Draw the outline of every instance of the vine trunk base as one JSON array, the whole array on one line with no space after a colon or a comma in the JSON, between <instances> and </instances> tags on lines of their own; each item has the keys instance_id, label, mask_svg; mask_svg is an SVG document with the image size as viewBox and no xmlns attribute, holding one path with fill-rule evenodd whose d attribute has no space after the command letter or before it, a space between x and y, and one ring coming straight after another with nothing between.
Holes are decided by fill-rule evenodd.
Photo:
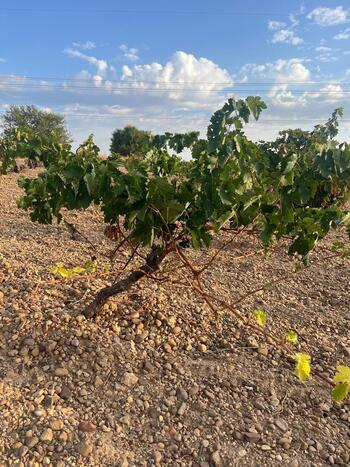
<instances>
[{"instance_id":1,"label":"vine trunk base","mask_svg":"<svg viewBox=\"0 0 350 467\"><path fill-rule=\"evenodd\" d=\"M132 272L125 278L109 286L102 288L90 304L84 309L82 313L85 317L90 319L96 317L101 311L108 299L112 297L128 290L143 277L154 272L159 269L159 266L165 255L160 256L157 254L157 250L155 247L149 254L146 259L146 263L138 270Z\"/></svg>"}]
</instances>

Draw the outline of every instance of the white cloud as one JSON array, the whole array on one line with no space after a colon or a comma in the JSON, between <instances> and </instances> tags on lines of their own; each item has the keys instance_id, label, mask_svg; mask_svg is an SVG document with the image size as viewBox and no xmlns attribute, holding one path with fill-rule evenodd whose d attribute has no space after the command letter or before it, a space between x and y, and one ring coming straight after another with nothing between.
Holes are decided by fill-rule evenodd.
<instances>
[{"instance_id":1,"label":"white cloud","mask_svg":"<svg viewBox=\"0 0 350 467\"><path fill-rule=\"evenodd\" d=\"M321 97L323 102L325 102L334 103L345 98L346 94L339 83L330 83L321 88L320 92L309 93L305 93L309 99L317 99Z\"/></svg>"},{"instance_id":2,"label":"white cloud","mask_svg":"<svg viewBox=\"0 0 350 467\"><path fill-rule=\"evenodd\" d=\"M5 59L0 57L0 63L4 63L6 60Z\"/></svg>"},{"instance_id":3,"label":"white cloud","mask_svg":"<svg viewBox=\"0 0 350 467\"><path fill-rule=\"evenodd\" d=\"M96 66L97 70L100 75L104 74L108 68L108 64L106 60L97 59L96 57L87 55L77 50L69 48L68 48L64 50L65 54L71 57L79 58L86 61L91 64L95 66Z\"/></svg>"},{"instance_id":4,"label":"white cloud","mask_svg":"<svg viewBox=\"0 0 350 467\"><path fill-rule=\"evenodd\" d=\"M293 45L299 45L303 43L303 40L298 36L294 33L294 31L287 29L282 29L280 30L275 32L272 39L272 43L285 43Z\"/></svg>"},{"instance_id":5,"label":"white cloud","mask_svg":"<svg viewBox=\"0 0 350 467\"><path fill-rule=\"evenodd\" d=\"M207 58L197 58L193 55L182 51L177 51L168 62L163 65L155 62L150 64L129 66L123 66L122 80L135 91L140 90L146 90L152 88L157 90L156 95L161 95L161 100L171 101L181 103L182 106L191 108L196 107L212 107L214 103L222 100L220 92L229 86L233 86L233 80L229 73ZM124 85L118 87L116 91L122 90Z\"/></svg>"},{"instance_id":6,"label":"white cloud","mask_svg":"<svg viewBox=\"0 0 350 467\"><path fill-rule=\"evenodd\" d=\"M337 34L333 37L336 40L346 40L350 38L350 28L348 28L343 31Z\"/></svg>"},{"instance_id":7,"label":"white cloud","mask_svg":"<svg viewBox=\"0 0 350 467\"><path fill-rule=\"evenodd\" d=\"M284 28L286 25L286 23L272 20L269 20L268 23L268 29L273 30L278 30Z\"/></svg>"},{"instance_id":8,"label":"white cloud","mask_svg":"<svg viewBox=\"0 0 350 467\"><path fill-rule=\"evenodd\" d=\"M320 47L316 47L315 50L318 52L323 52L321 53L327 52L331 52L333 49L329 47L323 46L318 46Z\"/></svg>"},{"instance_id":9,"label":"white cloud","mask_svg":"<svg viewBox=\"0 0 350 467\"><path fill-rule=\"evenodd\" d=\"M320 26L331 26L341 24L347 22L349 15L349 11L344 9L342 6L339 6L335 8L322 7L318 7L311 11L307 16L307 18L313 21Z\"/></svg>"},{"instance_id":10,"label":"white cloud","mask_svg":"<svg viewBox=\"0 0 350 467\"><path fill-rule=\"evenodd\" d=\"M320 62L327 63L334 62L338 60L338 57L334 55L332 55L328 53L323 53L325 54L320 54L320 55L315 57L315 61L316 60Z\"/></svg>"},{"instance_id":11,"label":"white cloud","mask_svg":"<svg viewBox=\"0 0 350 467\"><path fill-rule=\"evenodd\" d=\"M119 48L123 53L123 58L133 62L134 61L139 61L138 50L137 48L131 48L124 44L123 44L119 46Z\"/></svg>"},{"instance_id":12,"label":"white cloud","mask_svg":"<svg viewBox=\"0 0 350 467\"><path fill-rule=\"evenodd\" d=\"M88 40L88 41L81 43L83 42L73 42L72 45L73 47L78 48L84 50L90 50L96 48L96 44L93 42Z\"/></svg>"},{"instance_id":13,"label":"white cloud","mask_svg":"<svg viewBox=\"0 0 350 467\"><path fill-rule=\"evenodd\" d=\"M241 69L241 74L252 76L253 79L262 78L270 81L274 81L290 83L304 83L310 80L310 70L306 67L301 59L297 58L290 59L279 59L274 62L268 62L264 64L246 64Z\"/></svg>"}]
</instances>

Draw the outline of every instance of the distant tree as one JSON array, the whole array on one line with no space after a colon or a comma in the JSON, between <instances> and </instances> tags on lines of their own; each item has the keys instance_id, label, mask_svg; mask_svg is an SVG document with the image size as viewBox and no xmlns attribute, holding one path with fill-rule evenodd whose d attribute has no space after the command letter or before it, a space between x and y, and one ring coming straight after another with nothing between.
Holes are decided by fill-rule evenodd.
<instances>
[{"instance_id":1,"label":"distant tree","mask_svg":"<svg viewBox=\"0 0 350 467\"><path fill-rule=\"evenodd\" d=\"M27 105L21 106L13 105L1 116L0 125L3 137L7 137L13 134L14 130L25 130L34 131L37 135L47 137L54 131L56 141L63 143L69 143L72 141L71 136L66 127L65 120L63 116L55 113L39 109L32 105Z\"/></svg>"},{"instance_id":2,"label":"distant tree","mask_svg":"<svg viewBox=\"0 0 350 467\"><path fill-rule=\"evenodd\" d=\"M123 156L138 156L143 155L150 149L152 141L152 137L151 132L141 130L131 125L127 125L122 129L117 129L113 132L111 140L110 151L114 153L117 153Z\"/></svg>"}]
</instances>

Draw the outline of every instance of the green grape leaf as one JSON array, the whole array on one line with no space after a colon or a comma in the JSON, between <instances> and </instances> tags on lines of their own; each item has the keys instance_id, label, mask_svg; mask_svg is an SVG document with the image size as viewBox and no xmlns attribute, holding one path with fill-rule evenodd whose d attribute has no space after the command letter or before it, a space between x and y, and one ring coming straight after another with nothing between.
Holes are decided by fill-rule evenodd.
<instances>
[{"instance_id":1,"label":"green grape leaf","mask_svg":"<svg viewBox=\"0 0 350 467\"><path fill-rule=\"evenodd\" d=\"M346 383L338 383L332 391L332 398L339 402L343 401L347 396L349 392L350 388L350 384Z\"/></svg>"},{"instance_id":2,"label":"green grape leaf","mask_svg":"<svg viewBox=\"0 0 350 467\"><path fill-rule=\"evenodd\" d=\"M254 314L257 322L259 326L265 326L267 320L265 312L262 310L257 310L259 309L255 310L254 309Z\"/></svg>"},{"instance_id":3,"label":"green grape leaf","mask_svg":"<svg viewBox=\"0 0 350 467\"><path fill-rule=\"evenodd\" d=\"M293 357L296 363L295 370L295 372L298 377L301 381L306 381L310 378L311 368L310 363L311 359L310 355L301 353L296 353Z\"/></svg>"},{"instance_id":4,"label":"green grape leaf","mask_svg":"<svg viewBox=\"0 0 350 467\"><path fill-rule=\"evenodd\" d=\"M346 383L350 385L350 367L341 365L337 366L337 371L333 379L334 382L341 383Z\"/></svg>"}]
</instances>

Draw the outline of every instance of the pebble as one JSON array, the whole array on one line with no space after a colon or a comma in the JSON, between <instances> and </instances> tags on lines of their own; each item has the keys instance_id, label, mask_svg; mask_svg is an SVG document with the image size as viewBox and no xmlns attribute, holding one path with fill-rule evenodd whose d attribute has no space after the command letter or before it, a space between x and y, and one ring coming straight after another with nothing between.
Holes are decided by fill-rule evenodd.
<instances>
[{"instance_id":1,"label":"pebble","mask_svg":"<svg viewBox=\"0 0 350 467\"><path fill-rule=\"evenodd\" d=\"M274 422L274 423L281 431L286 432L288 431L288 426L287 422L283 419L281 418L277 418Z\"/></svg>"},{"instance_id":2,"label":"pebble","mask_svg":"<svg viewBox=\"0 0 350 467\"><path fill-rule=\"evenodd\" d=\"M53 431L59 431L63 429L64 425L63 421L58 419L57 419L50 421L50 426Z\"/></svg>"},{"instance_id":3,"label":"pebble","mask_svg":"<svg viewBox=\"0 0 350 467\"><path fill-rule=\"evenodd\" d=\"M97 374L94 381L94 383L96 387L100 387L104 385L102 384L104 384L102 379L101 379Z\"/></svg>"},{"instance_id":4,"label":"pebble","mask_svg":"<svg viewBox=\"0 0 350 467\"><path fill-rule=\"evenodd\" d=\"M93 449L92 445L87 441L85 440L80 442L77 449L79 453L80 454L84 457L87 457L92 453Z\"/></svg>"},{"instance_id":5,"label":"pebble","mask_svg":"<svg viewBox=\"0 0 350 467\"><path fill-rule=\"evenodd\" d=\"M68 375L68 369L63 367L59 367L57 368L56 368L54 372L55 376L62 377L64 377Z\"/></svg>"},{"instance_id":6,"label":"pebble","mask_svg":"<svg viewBox=\"0 0 350 467\"><path fill-rule=\"evenodd\" d=\"M41 441L47 442L51 442L53 438L53 432L51 428L47 428L42 434L40 438Z\"/></svg>"},{"instance_id":7,"label":"pebble","mask_svg":"<svg viewBox=\"0 0 350 467\"><path fill-rule=\"evenodd\" d=\"M67 386L63 386L60 393L60 397L65 400L70 400L72 396L72 392Z\"/></svg>"},{"instance_id":8,"label":"pebble","mask_svg":"<svg viewBox=\"0 0 350 467\"><path fill-rule=\"evenodd\" d=\"M246 432L248 433L244 433L245 438L250 442L258 442L260 440L261 436L259 433L251 432Z\"/></svg>"},{"instance_id":9,"label":"pebble","mask_svg":"<svg viewBox=\"0 0 350 467\"><path fill-rule=\"evenodd\" d=\"M154 460L156 465L160 463L162 459L162 455L159 451L155 451L153 455Z\"/></svg>"},{"instance_id":10,"label":"pebble","mask_svg":"<svg viewBox=\"0 0 350 467\"><path fill-rule=\"evenodd\" d=\"M214 466L219 466L221 463L221 459L219 451L216 451L212 453L211 458L212 463L213 461Z\"/></svg>"},{"instance_id":11,"label":"pebble","mask_svg":"<svg viewBox=\"0 0 350 467\"><path fill-rule=\"evenodd\" d=\"M181 401L187 401L189 396L187 391L186 390L182 388L178 388L176 392L177 399Z\"/></svg>"},{"instance_id":12,"label":"pebble","mask_svg":"<svg viewBox=\"0 0 350 467\"><path fill-rule=\"evenodd\" d=\"M35 436L27 436L25 439L25 443L28 448L32 448L33 447L39 442L39 438Z\"/></svg>"},{"instance_id":13,"label":"pebble","mask_svg":"<svg viewBox=\"0 0 350 467\"><path fill-rule=\"evenodd\" d=\"M122 384L123 384L128 387L132 387L136 385L138 381L138 377L133 373L129 372L125 372L121 380Z\"/></svg>"},{"instance_id":14,"label":"pebble","mask_svg":"<svg viewBox=\"0 0 350 467\"><path fill-rule=\"evenodd\" d=\"M80 421L78 425L78 430L85 432L90 432L90 433L95 431L96 429L96 425L89 421Z\"/></svg>"},{"instance_id":15,"label":"pebble","mask_svg":"<svg viewBox=\"0 0 350 467\"><path fill-rule=\"evenodd\" d=\"M178 415L182 416L185 412L187 406L185 402L183 402L180 406L177 412L178 414Z\"/></svg>"}]
</instances>

